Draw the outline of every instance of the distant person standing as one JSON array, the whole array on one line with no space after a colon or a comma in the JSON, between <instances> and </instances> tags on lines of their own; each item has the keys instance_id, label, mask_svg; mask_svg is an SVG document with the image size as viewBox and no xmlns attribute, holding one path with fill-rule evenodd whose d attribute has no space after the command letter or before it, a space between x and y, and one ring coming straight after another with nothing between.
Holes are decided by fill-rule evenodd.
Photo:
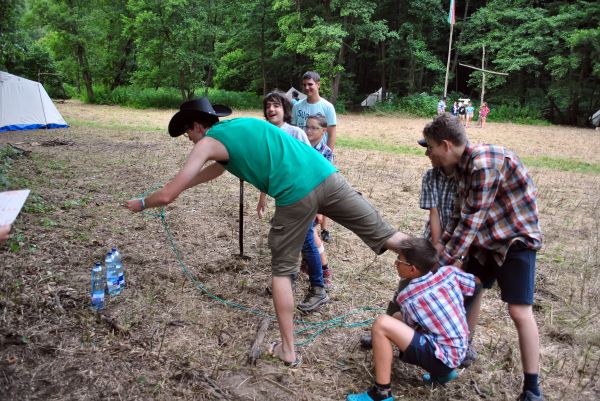
<instances>
[{"instance_id":1,"label":"distant person standing","mask_svg":"<svg viewBox=\"0 0 600 401\"><path fill-rule=\"evenodd\" d=\"M463 102L459 102L458 109L458 113L459 121L464 125L465 125L466 117L466 107L464 103Z\"/></svg>"},{"instance_id":2,"label":"distant person standing","mask_svg":"<svg viewBox=\"0 0 600 401\"><path fill-rule=\"evenodd\" d=\"M487 104L487 102L483 102L479 110L479 127L484 128L485 128L485 124L487 119L487 117L490 111L490 109Z\"/></svg>"},{"instance_id":3,"label":"distant person standing","mask_svg":"<svg viewBox=\"0 0 600 401\"><path fill-rule=\"evenodd\" d=\"M468 104L466 108L466 122L465 126L468 127L469 127L474 115L474 108L471 102L468 102Z\"/></svg>"},{"instance_id":4,"label":"distant person standing","mask_svg":"<svg viewBox=\"0 0 600 401\"><path fill-rule=\"evenodd\" d=\"M303 75L303 91L308 96L293 106L292 113L292 124L297 126L304 130L306 125L306 121L309 116L321 114L327 119L327 134L326 143L333 152L336 140L336 125L337 125L335 108L332 104L320 96L320 76L317 72L309 71Z\"/></svg>"},{"instance_id":5,"label":"distant person standing","mask_svg":"<svg viewBox=\"0 0 600 401\"><path fill-rule=\"evenodd\" d=\"M331 103L321 97L319 93L320 89L320 76L317 72L311 71L307 71L303 76L303 91L308 96L293 106L292 113L292 124L304 129L306 128L306 122L309 116L323 115L327 121L327 132L324 139L328 147L333 151L336 141L336 125L337 125L335 108ZM321 227L321 238L326 242L331 242L331 236L327 228L327 219L323 218L320 223Z\"/></svg>"},{"instance_id":6,"label":"distant person standing","mask_svg":"<svg viewBox=\"0 0 600 401\"><path fill-rule=\"evenodd\" d=\"M458 112L459 106L458 108L458 103L455 101L453 104L451 111L451 113L454 117L458 117Z\"/></svg>"},{"instance_id":7,"label":"distant person standing","mask_svg":"<svg viewBox=\"0 0 600 401\"><path fill-rule=\"evenodd\" d=\"M293 106L299 102L300 101L299 97L299 93L298 92L294 90L292 93L292 97L291 104Z\"/></svg>"},{"instance_id":8,"label":"distant person standing","mask_svg":"<svg viewBox=\"0 0 600 401\"><path fill-rule=\"evenodd\" d=\"M446 98L444 97L440 99L437 106L437 114L440 115L445 113L446 107Z\"/></svg>"}]
</instances>

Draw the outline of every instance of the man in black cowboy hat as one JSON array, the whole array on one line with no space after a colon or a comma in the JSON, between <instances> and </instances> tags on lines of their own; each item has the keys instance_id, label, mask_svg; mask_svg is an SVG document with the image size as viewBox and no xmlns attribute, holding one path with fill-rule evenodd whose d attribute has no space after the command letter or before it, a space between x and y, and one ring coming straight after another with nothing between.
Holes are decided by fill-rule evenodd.
<instances>
[{"instance_id":1,"label":"man in black cowboy hat","mask_svg":"<svg viewBox=\"0 0 600 401\"><path fill-rule=\"evenodd\" d=\"M276 209L271 225L268 242L272 252L272 294L282 341L273 345L271 351L288 365L295 367L301 363L294 349L293 332L294 302L291 277L298 269L300 252L307 230L317 213L324 214L353 231L378 255L388 249L398 252L406 235L399 232L383 220L377 210L347 183L334 166L315 150L288 135L272 124L255 118L238 118L219 122L219 117L230 115L231 111L228 107L213 105L205 98L184 102L169 123L169 134L175 137L186 133L194 145L189 157L177 175L163 187L145 198L128 200L127 207L133 212L139 212L147 208L164 206L173 202L181 192L196 185L215 179L226 170L275 199ZM205 166L208 161L216 162Z\"/></svg>"}]
</instances>

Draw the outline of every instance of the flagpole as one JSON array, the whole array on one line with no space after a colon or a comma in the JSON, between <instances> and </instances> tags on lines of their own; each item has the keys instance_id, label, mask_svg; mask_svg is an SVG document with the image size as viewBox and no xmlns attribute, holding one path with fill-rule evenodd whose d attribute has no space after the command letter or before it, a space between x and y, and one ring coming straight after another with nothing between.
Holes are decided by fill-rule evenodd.
<instances>
[{"instance_id":1,"label":"flagpole","mask_svg":"<svg viewBox=\"0 0 600 401\"><path fill-rule=\"evenodd\" d=\"M452 42L453 34L453 29L454 25L455 24L451 23L451 27L450 34L448 51L447 64L446 72L445 77L444 93L444 97L448 96L447 95L448 78L449 74L449 70L451 55Z\"/></svg>"}]
</instances>

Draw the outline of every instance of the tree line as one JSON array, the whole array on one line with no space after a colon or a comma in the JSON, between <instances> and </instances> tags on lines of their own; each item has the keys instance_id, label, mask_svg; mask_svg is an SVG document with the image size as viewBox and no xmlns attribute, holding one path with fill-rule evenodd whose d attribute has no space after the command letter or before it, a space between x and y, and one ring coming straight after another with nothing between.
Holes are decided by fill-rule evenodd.
<instances>
[{"instance_id":1,"label":"tree line","mask_svg":"<svg viewBox=\"0 0 600 401\"><path fill-rule=\"evenodd\" d=\"M198 95L198 88L213 88L262 94L276 88L298 87L304 70L317 70L322 76L321 91L333 104L350 106L358 104L366 95L380 88L393 99L423 93L439 96L443 95L450 26L447 21L450 0L33 0L3 0L0 12L0 69L45 82L57 97L65 84L84 94L89 101L94 101L96 91L131 86L146 88L177 88L183 100ZM553 123L584 125L590 115L600 107L600 1L458 0L450 67L449 91L452 97L467 96L477 100L481 89L481 73L461 67L459 63L481 66L482 49L485 45L485 68L508 73L506 77L486 74L486 99L492 104L531 108Z\"/></svg>"}]
</instances>

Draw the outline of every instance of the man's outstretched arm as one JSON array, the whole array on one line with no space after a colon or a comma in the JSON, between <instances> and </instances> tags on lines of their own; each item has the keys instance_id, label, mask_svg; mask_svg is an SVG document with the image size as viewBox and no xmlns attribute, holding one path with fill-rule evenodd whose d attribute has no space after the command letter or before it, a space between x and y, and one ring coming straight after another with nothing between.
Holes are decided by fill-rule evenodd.
<instances>
[{"instance_id":1,"label":"man's outstretched arm","mask_svg":"<svg viewBox=\"0 0 600 401\"><path fill-rule=\"evenodd\" d=\"M139 212L146 208L151 208L164 206L173 202L179 195L183 191L194 186L211 180L219 176L224 172L224 168L218 163L214 163L205 168L204 165L208 160L228 160L229 156L225 147L219 142L211 138L204 138L195 145L186 162L177 175L162 188L156 191L144 199L132 199L127 202L127 208L133 212Z\"/></svg>"}]
</instances>

